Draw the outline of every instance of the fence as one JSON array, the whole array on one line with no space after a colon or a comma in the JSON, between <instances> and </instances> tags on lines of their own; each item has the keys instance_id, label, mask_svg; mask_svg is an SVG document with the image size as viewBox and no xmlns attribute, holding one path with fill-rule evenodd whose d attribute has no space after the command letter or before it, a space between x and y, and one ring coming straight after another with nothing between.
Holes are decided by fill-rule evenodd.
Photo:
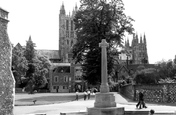
<instances>
[{"instance_id":1,"label":"fence","mask_svg":"<svg viewBox=\"0 0 176 115\"><path fill-rule=\"evenodd\" d=\"M176 83L163 83L163 84L147 85L127 85L121 86L120 91L121 94L128 98L134 100L132 101L137 101L138 99L138 95L139 91L143 90L144 96L144 98L146 102L165 103L176 103Z\"/></svg>"}]
</instances>

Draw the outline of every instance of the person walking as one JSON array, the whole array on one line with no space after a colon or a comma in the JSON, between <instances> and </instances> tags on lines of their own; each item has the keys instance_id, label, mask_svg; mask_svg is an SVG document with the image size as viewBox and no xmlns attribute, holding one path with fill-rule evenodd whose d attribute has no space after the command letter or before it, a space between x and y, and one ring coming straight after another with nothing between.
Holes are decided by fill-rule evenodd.
<instances>
[{"instance_id":1,"label":"person walking","mask_svg":"<svg viewBox=\"0 0 176 115\"><path fill-rule=\"evenodd\" d=\"M139 105L139 109L142 109L142 107L145 108L147 108L144 102L144 94L141 92L139 92L139 100L136 106L137 109Z\"/></svg>"},{"instance_id":2,"label":"person walking","mask_svg":"<svg viewBox=\"0 0 176 115\"><path fill-rule=\"evenodd\" d=\"M87 90L88 100L90 99L90 92L91 94L90 90Z\"/></svg>"},{"instance_id":3,"label":"person walking","mask_svg":"<svg viewBox=\"0 0 176 115\"><path fill-rule=\"evenodd\" d=\"M87 96L87 92L85 90L84 92L84 100L86 100Z\"/></svg>"},{"instance_id":4,"label":"person walking","mask_svg":"<svg viewBox=\"0 0 176 115\"><path fill-rule=\"evenodd\" d=\"M76 99L78 102L79 96L78 98L79 92L77 89L76 94Z\"/></svg>"}]
</instances>

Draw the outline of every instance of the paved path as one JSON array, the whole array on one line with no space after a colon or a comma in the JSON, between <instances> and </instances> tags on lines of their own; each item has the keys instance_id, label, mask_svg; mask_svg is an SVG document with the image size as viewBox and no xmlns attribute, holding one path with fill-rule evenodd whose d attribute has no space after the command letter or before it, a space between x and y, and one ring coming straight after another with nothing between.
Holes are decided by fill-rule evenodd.
<instances>
[{"instance_id":1,"label":"paved path","mask_svg":"<svg viewBox=\"0 0 176 115\"><path fill-rule=\"evenodd\" d=\"M87 108L95 106L94 105L95 100L87 100L85 101L82 99L78 101L66 102L68 103L53 104L47 105L29 106L15 106L14 110L14 114L17 115L27 115L39 113L46 113L48 115L59 115L60 112L85 112ZM114 92L117 104L117 107L124 107L126 111L132 111L130 110L136 111L149 110L154 109L156 113L159 112L174 112L176 111L176 107L172 106L163 106L155 104L147 104L148 109L139 109L141 110L135 108L136 103L132 102L129 102L124 98L120 95Z\"/></svg>"}]
</instances>

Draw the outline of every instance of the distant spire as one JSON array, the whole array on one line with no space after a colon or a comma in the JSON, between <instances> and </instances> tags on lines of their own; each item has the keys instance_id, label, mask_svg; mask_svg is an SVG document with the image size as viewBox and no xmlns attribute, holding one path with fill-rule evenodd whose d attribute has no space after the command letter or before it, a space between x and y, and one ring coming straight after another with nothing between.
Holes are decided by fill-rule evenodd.
<instances>
[{"instance_id":1,"label":"distant spire","mask_svg":"<svg viewBox=\"0 0 176 115\"><path fill-rule=\"evenodd\" d=\"M142 45L142 35L140 35L140 42Z\"/></svg>"},{"instance_id":2,"label":"distant spire","mask_svg":"<svg viewBox=\"0 0 176 115\"><path fill-rule=\"evenodd\" d=\"M64 14L65 16L65 10L64 3L62 1L62 5L60 9L60 14Z\"/></svg>"},{"instance_id":3,"label":"distant spire","mask_svg":"<svg viewBox=\"0 0 176 115\"><path fill-rule=\"evenodd\" d=\"M32 41L31 36L30 34L29 39L29 41Z\"/></svg>"},{"instance_id":4,"label":"distant spire","mask_svg":"<svg viewBox=\"0 0 176 115\"><path fill-rule=\"evenodd\" d=\"M136 33L135 39L135 43L138 44L138 34Z\"/></svg>"},{"instance_id":5,"label":"distant spire","mask_svg":"<svg viewBox=\"0 0 176 115\"><path fill-rule=\"evenodd\" d=\"M75 10L76 12L78 7L77 6L77 2L75 6Z\"/></svg>"},{"instance_id":6,"label":"distant spire","mask_svg":"<svg viewBox=\"0 0 176 115\"><path fill-rule=\"evenodd\" d=\"M143 39L145 45L146 43L146 37L144 32L144 36Z\"/></svg>"},{"instance_id":7,"label":"distant spire","mask_svg":"<svg viewBox=\"0 0 176 115\"><path fill-rule=\"evenodd\" d=\"M131 45L133 47L135 44L135 34L133 34L133 37Z\"/></svg>"}]
</instances>

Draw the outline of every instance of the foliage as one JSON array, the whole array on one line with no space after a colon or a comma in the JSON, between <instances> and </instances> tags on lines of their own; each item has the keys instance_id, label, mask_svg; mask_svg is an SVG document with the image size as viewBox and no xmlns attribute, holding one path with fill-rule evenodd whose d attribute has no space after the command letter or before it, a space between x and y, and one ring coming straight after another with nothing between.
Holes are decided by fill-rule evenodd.
<instances>
[{"instance_id":1,"label":"foliage","mask_svg":"<svg viewBox=\"0 0 176 115\"><path fill-rule=\"evenodd\" d=\"M161 79L160 78L159 83L176 83L176 80L174 79L168 78L164 78L166 79Z\"/></svg>"},{"instance_id":2,"label":"foliage","mask_svg":"<svg viewBox=\"0 0 176 115\"><path fill-rule=\"evenodd\" d=\"M135 83L138 84L157 84L159 79L159 74L157 74L157 70L154 68L146 68L148 69L144 69L138 72L135 77L134 80Z\"/></svg>"},{"instance_id":3,"label":"foliage","mask_svg":"<svg viewBox=\"0 0 176 115\"><path fill-rule=\"evenodd\" d=\"M17 79L21 82L19 82L19 87L22 87L20 88L26 87L26 89L30 89L29 92L32 93L34 88L36 89L46 87L44 86L48 83L47 82L46 76L48 75L49 69L51 65L51 64L47 57L37 54L35 49L35 45L30 37L28 41L26 43L26 47L23 48L20 44L17 44L13 49L12 56L13 54L12 61L12 68L16 81Z\"/></svg>"},{"instance_id":4,"label":"foliage","mask_svg":"<svg viewBox=\"0 0 176 115\"><path fill-rule=\"evenodd\" d=\"M99 47L99 43L100 43L102 39L107 39L105 40L109 43L109 47L107 49L108 70L108 74L111 74L113 67L114 62L113 55L117 51L116 47L121 45L121 42L124 36L125 32L132 33L133 29L131 22L133 21L133 19L129 17L126 16L123 11L124 9L124 5L122 1L120 0L113 0L109 1L103 0L81 0L81 4L79 9L76 14L74 20L76 33L77 37L77 41L73 48L73 60L74 58L76 63L80 63L83 65L83 69L85 74L84 78L91 84L95 84L100 83L101 69L101 48Z\"/></svg>"},{"instance_id":5,"label":"foliage","mask_svg":"<svg viewBox=\"0 0 176 115\"><path fill-rule=\"evenodd\" d=\"M24 55L24 48L19 44L17 44L16 47L13 47L12 54L12 69L13 73L16 83L16 87L18 87L18 85L22 83L22 79L20 79L26 75L26 71L28 70L28 63Z\"/></svg>"},{"instance_id":6,"label":"foliage","mask_svg":"<svg viewBox=\"0 0 176 115\"><path fill-rule=\"evenodd\" d=\"M35 52L36 52L34 46L35 48L35 45L32 40L31 37L32 36L30 36L28 41L26 43L25 56L28 62L28 70L26 74L26 77L30 79L33 75L35 71L35 67L33 62L33 58L34 59L36 55Z\"/></svg>"},{"instance_id":7,"label":"foliage","mask_svg":"<svg viewBox=\"0 0 176 115\"><path fill-rule=\"evenodd\" d=\"M34 78L35 80L35 84L37 88L41 88L45 86L47 82L46 76L49 71L49 69L51 65L51 64L48 58L44 56L40 55L38 55L33 59L35 69Z\"/></svg>"},{"instance_id":8,"label":"foliage","mask_svg":"<svg viewBox=\"0 0 176 115\"><path fill-rule=\"evenodd\" d=\"M173 78L175 76L176 72L176 70L174 62L171 60L165 61L163 60L157 63L159 68L160 68L159 71L159 72L161 79L169 78Z\"/></svg>"}]
</instances>

